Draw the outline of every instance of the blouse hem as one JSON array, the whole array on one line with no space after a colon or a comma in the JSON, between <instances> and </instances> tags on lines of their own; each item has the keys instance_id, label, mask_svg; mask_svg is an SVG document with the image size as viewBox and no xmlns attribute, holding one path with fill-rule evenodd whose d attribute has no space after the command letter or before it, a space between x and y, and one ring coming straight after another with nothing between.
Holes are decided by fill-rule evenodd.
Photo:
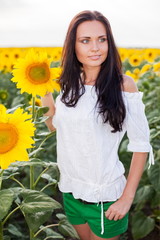
<instances>
[{"instance_id":1,"label":"blouse hem","mask_svg":"<svg viewBox=\"0 0 160 240\"><path fill-rule=\"evenodd\" d=\"M103 201L116 201L122 195L124 188L126 184L126 179L124 175L121 176L111 183L105 183L100 185L92 183L90 183L78 180L70 177L63 173L60 177L60 181L58 184L59 190L62 192L71 192L73 195L75 199L79 199L79 198L86 201L91 202L97 203Z\"/></svg>"}]
</instances>

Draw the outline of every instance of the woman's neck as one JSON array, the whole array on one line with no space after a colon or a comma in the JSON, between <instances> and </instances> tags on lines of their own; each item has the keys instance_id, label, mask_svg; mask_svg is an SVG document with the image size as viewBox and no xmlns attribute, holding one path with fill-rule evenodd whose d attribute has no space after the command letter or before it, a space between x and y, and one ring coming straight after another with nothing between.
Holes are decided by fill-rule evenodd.
<instances>
[{"instance_id":1,"label":"woman's neck","mask_svg":"<svg viewBox=\"0 0 160 240\"><path fill-rule=\"evenodd\" d=\"M84 84L93 85L95 84L97 78L99 73L99 69L93 69L95 70L91 69L85 69L83 73L82 74L82 79L84 83Z\"/></svg>"}]
</instances>

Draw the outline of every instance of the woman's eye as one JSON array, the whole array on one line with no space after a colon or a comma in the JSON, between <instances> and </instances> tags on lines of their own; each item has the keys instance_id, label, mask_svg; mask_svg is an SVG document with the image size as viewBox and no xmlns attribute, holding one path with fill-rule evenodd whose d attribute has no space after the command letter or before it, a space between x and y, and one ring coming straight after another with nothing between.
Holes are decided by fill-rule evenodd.
<instances>
[{"instance_id":1,"label":"woman's eye","mask_svg":"<svg viewBox=\"0 0 160 240\"><path fill-rule=\"evenodd\" d=\"M88 39L84 39L83 41L82 39L82 43L84 43L84 44L89 42L89 40Z\"/></svg>"},{"instance_id":2,"label":"woman's eye","mask_svg":"<svg viewBox=\"0 0 160 240\"><path fill-rule=\"evenodd\" d=\"M104 42L108 39L104 38L101 38L100 37L99 42Z\"/></svg>"}]
</instances>

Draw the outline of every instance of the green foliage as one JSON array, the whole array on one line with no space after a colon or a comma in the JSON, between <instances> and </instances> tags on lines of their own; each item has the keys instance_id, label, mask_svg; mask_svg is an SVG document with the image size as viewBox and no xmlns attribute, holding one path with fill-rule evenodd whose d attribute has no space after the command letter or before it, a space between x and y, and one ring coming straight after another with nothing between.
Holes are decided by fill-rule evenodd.
<instances>
[{"instance_id":1,"label":"green foliage","mask_svg":"<svg viewBox=\"0 0 160 240\"><path fill-rule=\"evenodd\" d=\"M0 221L6 216L12 204L13 200L13 196L14 196L13 192L9 189L3 189L5 190L1 190L0 193Z\"/></svg>"},{"instance_id":2,"label":"green foliage","mask_svg":"<svg viewBox=\"0 0 160 240\"><path fill-rule=\"evenodd\" d=\"M70 236L74 238L77 237L79 240L79 238L75 230L72 226L68 221L65 215L63 214L58 214L56 215L60 220L58 228L61 233L65 236Z\"/></svg>"},{"instance_id":3,"label":"green foliage","mask_svg":"<svg viewBox=\"0 0 160 240\"><path fill-rule=\"evenodd\" d=\"M132 218L132 233L133 235L135 240L140 239L144 237L154 229L155 225L155 220L152 218L148 216L148 218L143 212L139 211L135 213Z\"/></svg>"},{"instance_id":4,"label":"green foliage","mask_svg":"<svg viewBox=\"0 0 160 240\"><path fill-rule=\"evenodd\" d=\"M145 105L145 112L149 123L150 131L150 139L154 154L155 161L155 165L152 165L148 170L148 163L146 166L138 188L133 204L133 208L132 208L130 213L132 233L134 240L141 239L149 234L153 230L159 226L159 218L160 210L159 212L160 202L160 141L160 77L155 74L151 71L149 71L143 75L138 82L138 86L139 90L143 92L143 101ZM128 174L129 167L131 158L131 154L126 152L127 148L128 140L125 136L119 150L120 159L122 160L126 168L126 173Z\"/></svg>"}]
</instances>

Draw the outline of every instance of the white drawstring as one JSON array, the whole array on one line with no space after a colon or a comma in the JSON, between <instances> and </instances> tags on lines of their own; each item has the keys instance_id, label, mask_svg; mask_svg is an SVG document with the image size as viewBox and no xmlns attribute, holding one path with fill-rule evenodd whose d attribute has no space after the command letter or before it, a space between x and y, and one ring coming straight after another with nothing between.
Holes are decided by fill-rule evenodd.
<instances>
[{"instance_id":1,"label":"white drawstring","mask_svg":"<svg viewBox=\"0 0 160 240\"><path fill-rule=\"evenodd\" d=\"M149 153L149 164L148 169L152 166L150 165L154 165L154 157L153 150L152 145Z\"/></svg>"},{"instance_id":2,"label":"white drawstring","mask_svg":"<svg viewBox=\"0 0 160 240\"><path fill-rule=\"evenodd\" d=\"M101 200L101 234L105 233L104 232L104 217L103 206L103 202Z\"/></svg>"},{"instance_id":3,"label":"white drawstring","mask_svg":"<svg viewBox=\"0 0 160 240\"><path fill-rule=\"evenodd\" d=\"M104 212L103 205L103 201L101 201L101 234L105 233L104 232ZM99 206L99 202L98 201L97 206Z\"/></svg>"},{"instance_id":4,"label":"white drawstring","mask_svg":"<svg viewBox=\"0 0 160 240\"><path fill-rule=\"evenodd\" d=\"M100 188L96 188L95 193L98 201L97 206L99 206L99 201L101 204L101 234L105 233L104 232L104 214L103 201L101 199L101 186Z\"/></svg>"}]
</instances>

